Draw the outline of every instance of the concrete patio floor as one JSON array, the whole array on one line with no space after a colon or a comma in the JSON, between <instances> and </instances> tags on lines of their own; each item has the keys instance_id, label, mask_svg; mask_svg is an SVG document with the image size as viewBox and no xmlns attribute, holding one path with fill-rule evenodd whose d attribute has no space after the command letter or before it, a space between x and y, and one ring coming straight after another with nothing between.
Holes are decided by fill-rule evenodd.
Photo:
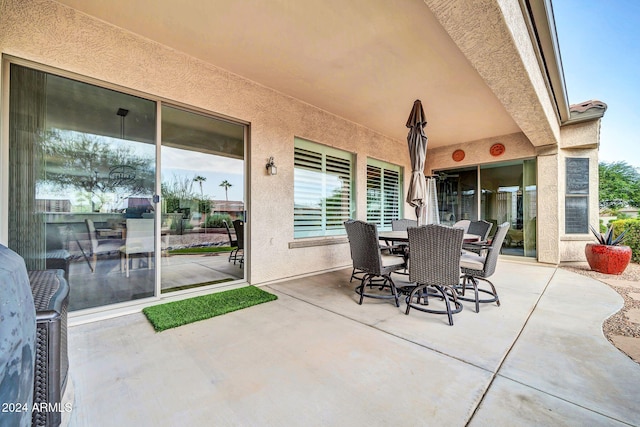
<instances>
[{"instance_id":1,"label":"concrete patio floor","mask_svg":"<svg viewBox=\"0 0 640 427\"><path fill-rule=\"evenodd\" d=\"M64 400L72 403L72 411L62 415L69 426L356 426L403 425L483 426L640 425L640 366L607 342L601 330L602 321L622 306L622 298L604 283L554 267L501 260L493 279L503 305L483 304L477 314L468 302L451 328L443 316L412 311L408 316L390 301L366 299L362 306L357 304L348 269L282 282L262 288L279 296L279 300L156 334L141 313L69 328L70 383ZM393 276L400 286L404 276Z\"/></svg>"}]
</instances>

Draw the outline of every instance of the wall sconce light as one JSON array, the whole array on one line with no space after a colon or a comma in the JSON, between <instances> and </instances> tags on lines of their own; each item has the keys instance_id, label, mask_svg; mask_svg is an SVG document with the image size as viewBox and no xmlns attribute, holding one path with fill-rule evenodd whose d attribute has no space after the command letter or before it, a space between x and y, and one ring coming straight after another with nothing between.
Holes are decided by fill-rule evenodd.
<instances>
[{"instance_id":1,"label":"wall sconce light","mask_svg":"<svg viewBox=\"0 0 640 427\"><path fill-rule=\"evenodd\" d=\"M277 173L277 168L274 162L274 157L270 157L267 164L266 165L266 169L270 175L276 175Z\"/></svg>"}]
</instances>

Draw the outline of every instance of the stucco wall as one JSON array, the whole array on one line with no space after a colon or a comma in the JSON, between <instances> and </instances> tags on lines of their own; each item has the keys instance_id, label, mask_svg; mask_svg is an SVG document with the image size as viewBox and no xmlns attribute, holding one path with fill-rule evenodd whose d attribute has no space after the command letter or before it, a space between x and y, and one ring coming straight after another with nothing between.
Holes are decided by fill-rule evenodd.
<instances>
[{"instance_id":1,"label":"stucco wall","mask_svg":"<svg viewBox=\"0 0 640 427\"><path fill-rule=\"evenodd\" d=\"M564 206L564 202L559 191L559 183L558 176L560 172L558 151L556 145L535 149L524 134L518 133L501 137L475 141L457 146L446 147L429 151L426 170L431 172L435 169L445 169L497 162L502 162L519 159L536 158L537 162L537 182L538 212L537 243L537 257L540 262L555 264L560 263L560 243L558 238L560 230L559 214L560 208ZM495 157L490 154L490 147L496 143L502 143L506 149L502 155ZM457 162L452 159L452 154L457 149L465 150L465 158L461 161Z\"/></svg>"},{"instance_id":2,"label":"stucco wall","mask_svg":"<svg viewBox=\"0 0 640 427\"><path fill-rule=\"evenodd\" d=\"M566 186L566 177L565 164L566 158L572 157L589 159L589 186L590 190L589 201L589 223L597 229L599 221L598 162L598 154L597 145L599 138L600 120L597 120L563 127L561 131L562 140L561 147L567 147L559 150L559 193L563 205ZM584 249L586 243L595 241L594 237L590 231L584 234L565 234L564 229L565 220L564 209L560 209L559 219L560 223L560 258L561 262L580 261L586 261Z\"/></svg>"},{"instance_id":3,"label":"stucco wall","mask_svg":"<svg viewBox=\"0 0 640 427\"><path fill-rule=\"evenodd\" d=\"M559 164L559 157L555 149L539 153L537 158L538 200L537 254L539 261L552 264L556 264L560 262L559 236L560 228L559 212L564 203L559 190L558 174L560 169Z\"/></svg>"},{"instance_id":4,"label":"stucco wall","mask_svg":"<svg viewBox=\"0 0 640 427\"><path fill-rule=\"evenodd\" d=\"M366 220L366 160L368 156L404 166L406 184L410 170L405 140L397 141L246 79L80 13L49 0L0 0L0 52L102 81L153 98L164 99L251 124L247 156L247 207L250 213L248 235L251 256L247 261L248 279L254 284L351 264L347 244L292 248L293 236L293 143L295 136L356 153L356 205L358 218ZM586 238L576 241L563 237L564 157L569 156L586 156L592 159L592 179L597 179L597 147L599 125L583 124L560 128L560 151L555 144L558 132L540 76L525 77L535 70L535 59L524 39L524 24L513 3L507 8L503 2L474 3L433 0L426 3L525 132L428 151L426 171L516 159L538 157L538 257L540 261L553 263L576 257ZM6 241L7 231L6 211L0 205L0 242ZM278 167L278 176L267 176L264 165L272 155ZM506 152L498 157L490 156L489 149L496 141L506 145ZM590 212L592 223L597 224L597 192L591 198ZM498 9L507 16L491 24L477 16L495 16ZM487 39L470 41L467 21L475 26L474 35L483 34ZM458 148L467 152L462 162L454 162L450 155ZM511 63L514 69L505 71L497 63ZM413 217L412 209L405 205L405 217ZM3 142L7 140L6 127L2 127ZM3 174L2 189L6 189L7 177ZM523 36L512 40L514 32ZM505 80L505 73L516 77ZM496 55L506 60L495 62ZM6 144L1 148L6 159Z\"/></svg>"},{"instance_id":5,"label":"stucco wall","mask_svg":"<svg viewBox=\"0 0 640 427\"><path fill-rule=\"evenodd\" d=\"M424 0L427 5L457 45L488 85L534 146L555 145L559 139L559 123L533 48L528 30L518 1L510 0L474 1L462 0Z\"/></svg>"},{"instance_id":6,"label":"stucco wall","mask_svg":"<svg viewBox=\"0 0 640 427\"><path fill-rule=\"evenodd\" d=\"M293 142L295 136L358 153L356 183L358 218L366 218L366 156L405 166L406 177L410 172L405 141L396 141L365 128L228 72L109 25L51 1L43 0L29 1L10 0L0 2L0 49L2 53L40 63L137 91L250 123L250 138L247 156L249 192L246 204L250 212L248 236L251 256L247 263L250 283L258 283L350 264L348 244L289 249L289 243L293 241ZM265 164L270 155L274 157L278 168L278 176L266 175ZM0 239L6 240L6 229Z\"/></svg>"},{"instance_id":7,"label":"stucco wall","mask_svg":"<svg viewBox=\"0 0 640 427\"><path fill-rule=\"evenodd\" d=\"M471 142L464 144L455 145L429 150L425 169L426 173L431 173L436 169L445 169L458 168L473 165L500 162L516 159L534 158L537 155L535 149L523 133L518 133L495 138L490 138ZM497 143L502 143L505 147L505 151L502 155L495 157L490 154L490 147ZM461 161L457 162L452 159L452 154L456 149L462 149L465 153L465 158Z\"/></svg>"},{"instance_id":8,"label":"stucco wall","mask_svg":"<svg viewBox=\"0 0 640 427\"><path fill-rule=\"evenodd\" d=\"M566 183L565 176L565 158L570 157L588 158L590 162L589 183L591 192L589 198L589 220L592 225L598 226L598 156L597 145L600 125L599 121L594 121L561 127L562 145L567 148L560 149L556 146L534 147L523 134L516 134L476 141L470 143L430 150L427 159L426 172L430 173L435 169L447 169L494 162L500 162L517 159L537 158L538 219L537 240L537 257L540 262L553 264L572 261L584 261L584 243L594 240L591 233L577 235L564 233L564 209ZM489 148L496 143L503 143L506 148L505 153L497 158L490 155ZM456 163L452 158L452 154L457 148L465 151L465 159Z\"/></svg>"},{"instance_id":9,"label":"stucco wall","mask_svg":"<svg viewBox=\"0 0 640 427\"><path fill-rule=\"evenodd\" d=\"M562 138L559 147L563 149L569 149L582 148L597 149L599 144L600 136L601 119L597 120L577 123L565 126L562 129Z\"/></svg>"}]
</instances>

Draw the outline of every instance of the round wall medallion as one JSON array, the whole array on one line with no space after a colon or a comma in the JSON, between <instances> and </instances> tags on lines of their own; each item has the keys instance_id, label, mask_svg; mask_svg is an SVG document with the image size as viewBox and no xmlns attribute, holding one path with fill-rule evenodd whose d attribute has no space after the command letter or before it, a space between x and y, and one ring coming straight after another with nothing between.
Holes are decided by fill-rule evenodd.
<instances>
[{"instance_id":1,"label":"round wall medallion","mask_svg":"<svg viewBox=\"0 0 640 427\"><path fill-rule=\"evenodd\" d=\"M455 150L452 155L452 159L457 162L462 161L465 157L465 153L463 150L457 149L459 150Z\"/></svg>"},{"instance_id":2,"label":"round wall medallion","mask_svg":"<svg viewBox=\"0 0 640 427\"><path fill-rule=\"evenodd\" d=\"M498 156L502 155L505 151L505 147L504 145L500 143L495 143L497 144L492 145L489 151L492 156Z\"/></svg>"}]
</instances>

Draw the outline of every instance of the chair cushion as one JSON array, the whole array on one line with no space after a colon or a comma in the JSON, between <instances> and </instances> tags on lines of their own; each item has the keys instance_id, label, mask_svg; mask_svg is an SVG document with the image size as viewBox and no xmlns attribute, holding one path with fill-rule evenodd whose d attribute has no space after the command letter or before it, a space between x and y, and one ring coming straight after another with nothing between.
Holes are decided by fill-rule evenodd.
<instances>
[{"instance_id":1,"label":"chair cushion","mask_svg":"<svg viewBox=\"0 0 640 427\"><path fill-rule=\"evenodd\" d=\"M486 257L484 256L480 256L474 253L463 251L460 261L460 267L463 268L475 270L483 270Z\"/></svg>"},{"instance_id":2,"label":"chair cushion","mask_svg":"<svg viewBox=\"0 0 640 427\"><path fill-rule=\"evenodd\" d=\"M405 263L403 258L401 256L387 255L383 255L385 254L381 255L382 266L384 267L397 266L404 266Z\"/></svg>"}]
</instances>

